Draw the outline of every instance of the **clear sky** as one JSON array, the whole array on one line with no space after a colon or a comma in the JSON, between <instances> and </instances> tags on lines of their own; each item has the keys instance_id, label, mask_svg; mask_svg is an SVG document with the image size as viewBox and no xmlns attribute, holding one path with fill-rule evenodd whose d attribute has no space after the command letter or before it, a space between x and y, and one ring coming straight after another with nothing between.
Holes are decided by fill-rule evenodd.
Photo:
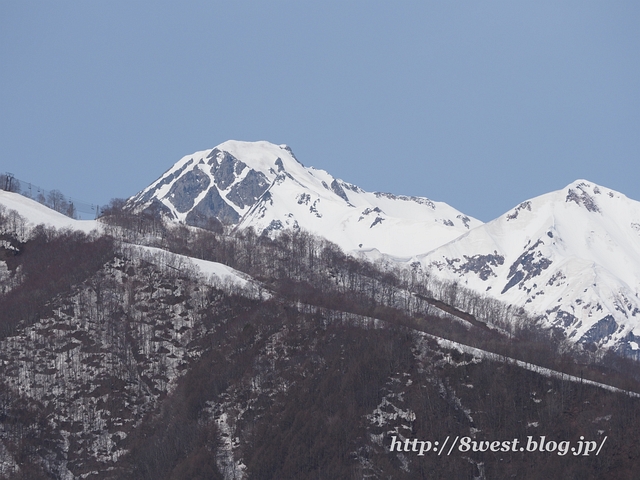
<instances>
[{"instance_id":1,"label":"clear sky","mask_svg":"<svg viewBox=\"0 0 640 480\"><path fill-rule=\"evenodd\" d=\"M486 222L526 199L560 188L582 177L640 200L640 3L636 1L348 1L118 1L0 1L0 173L7 171L22 179L91 203L105 204L113 197L129 197L150 183L184 155L212 147L228 139L263 140L290 145L302 163L327 170L335 176L369 190L424 196L447 203Z\"/></svg>"}]
</instances>

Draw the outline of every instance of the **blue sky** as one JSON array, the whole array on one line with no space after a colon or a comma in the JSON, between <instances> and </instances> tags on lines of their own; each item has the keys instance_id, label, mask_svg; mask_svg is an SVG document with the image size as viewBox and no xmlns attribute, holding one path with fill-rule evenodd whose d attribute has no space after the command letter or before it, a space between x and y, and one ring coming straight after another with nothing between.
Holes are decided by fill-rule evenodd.
<instances>
[{"instance_id":1,"label":"blue sky","mask_svg":"<svg viewBox=\"0 0 640 480\"><path fill-rule=\"evenodd\" d=\"M132 2L128 1L0 1L0 171L91 203L105 204L113 197L129 197L150 183L184 155L211 147L228 139L261 140L289 144L300 160L368 190L423 196L448 203L466 213L487 222L524 200L562 187L582 177L640 199L640 2L476 1L457 2L281 1Z\"/></svg>"}]
</instances>

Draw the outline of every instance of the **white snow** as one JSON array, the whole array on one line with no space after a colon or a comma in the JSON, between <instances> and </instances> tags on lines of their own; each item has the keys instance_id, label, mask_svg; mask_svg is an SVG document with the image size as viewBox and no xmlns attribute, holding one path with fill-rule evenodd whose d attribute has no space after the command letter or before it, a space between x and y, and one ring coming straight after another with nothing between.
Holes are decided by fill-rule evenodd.
<instances>
[{"instance_id":1,"label":"white snow","mask_svg":"<svg viewBox=\"0 0 640 480\"><path fill-rule=\"evenodd\" d=\"M8 209L17 211L22 216L26 219L31 227L35 226L39 224L44 224L58 229L67 228L83 231L87 233L95 229L99 228L99 223L94 220L75 220L49 208L31 199L16 193L8 192L0 190L0 205L4 205Z\"/></svg>"},{"instance_id":2,"label":"white snow","mask_svg":"<svg viewBox=\"0 0 640 480\"><path fill-rule=\"evenodd\" d=\"M199 259L169 252L155 247L132 245L127 248L136 249L143 257L147 261L162 268L167 268L187 273L195 269L206 281L215 286L222 287L234 287L247 294L252 297L263 298L267 298L271 295L263 289L261 284L246 274L221 263Z\"/></svg>"}]
</instances>

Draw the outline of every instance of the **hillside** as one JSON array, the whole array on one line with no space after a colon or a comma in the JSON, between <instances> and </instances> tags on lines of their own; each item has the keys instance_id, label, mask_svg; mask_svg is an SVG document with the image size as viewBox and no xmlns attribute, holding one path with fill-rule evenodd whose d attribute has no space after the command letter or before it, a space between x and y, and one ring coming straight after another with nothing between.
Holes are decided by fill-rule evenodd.
<instances>
[{"instance_id":1,"label":"hillside","mask_svg":"<svg viewBox=\"0 0 640 480\"><path fill-rule=\"evenodd\" d=\"M559 341L526 325L508 335L472 324L441 310L425 299L444 291L436 280L417 272L358 260L326 240L302 231L270 237L247 229L228 234L161 222L149 216L120 212L100 219L100 234L29 226L35 223L5 209L0 216L4 292L0 297L2 316L0 378L0 474L10 478L452 478L545 478L563 475L585 478L634 478L638 458L634 446L639 432L638 397L609 386L640 392L634 370L614 358L608 365L584 365L562 351ZM600 455L580 456L521 451L455 451L450 456L391 451L392 439L434 441L457 437L488 441L539 438L578 445L579 437L605 444Z\"/></svg>"}]
</instances>

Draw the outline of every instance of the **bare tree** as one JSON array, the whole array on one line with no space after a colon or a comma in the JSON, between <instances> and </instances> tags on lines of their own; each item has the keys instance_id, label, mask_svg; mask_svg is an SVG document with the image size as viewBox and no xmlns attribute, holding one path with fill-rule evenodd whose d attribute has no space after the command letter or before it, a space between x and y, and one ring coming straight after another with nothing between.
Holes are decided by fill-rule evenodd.
<instances>
[{"instance_id":1,"label":"bare tree","mask_svg":"<svg viewBox=\"0 0 640 480\"><path fill-rule=\"evenodd\" d=\"M66 200L64 195L58 190L53 190L48 193L47 199L47 206L58 212L63 213L67 210L68 206L68 202Z\"/></svg>"}]
</instances>

